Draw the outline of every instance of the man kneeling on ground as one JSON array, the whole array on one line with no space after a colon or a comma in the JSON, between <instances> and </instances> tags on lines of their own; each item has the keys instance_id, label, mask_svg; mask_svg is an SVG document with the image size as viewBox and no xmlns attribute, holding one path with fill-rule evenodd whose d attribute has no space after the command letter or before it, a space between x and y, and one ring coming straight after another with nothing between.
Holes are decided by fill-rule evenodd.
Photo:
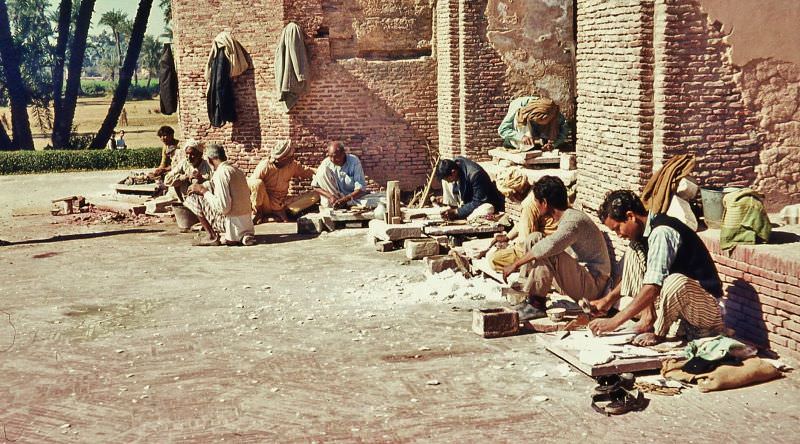
<instances>
[{"instance_id":1,"label":"man kneeling on ground","mask_svg":"<svg viewBox=\"0 0 800 444\"><path fill-rule=\"evenodd\" d=\"M322 161L316 172L312 181L313 191L320 195L320 204L322 208L339 208L359 205L370 208L375 208L384 197L376 193L368 193L366 187L366 180L360 160L357 156L347 153L343 142L335 141L328 145L326 158Z\"/></svg>"},{"instance_id":2,"label":"man kneeling on ground","mask_svg":"<svg viewBox=\"0 0 800 444\"><path fill-rule=\"evenodd\" d=\"M441 216L446 220L466 219L471 220L484 216L504 211L505 199L487 173L480 165L464 157L458 156L453 159L442 159L437 163L435 175L437 179L442 180L443 196L442 203L455 207L445 211Z\"/></svg>"},{"instance_id":3,"label":"man kneeling on ground","mask_svg":"<svg viewBox=\"0 0 800 444\"><path fill-rule=\"evenodd\" d=\"M610 277L611 267L610 259L606 243L600 230L590 217L581 211L568 207L567 189L561 180L554 176L544 176L533 185L534 200L541 216L551 216L554 222L558 224L557 229L550 235L545 237L541 232L532 232L526 239L524 256L504 268L503 275L506 280L510 274L525 266L520 275L522 282L522 289L528 296L527 301L516 307L521 320L526 320L544 317L546 298L554 281L560 293L564 294L576 301L583 299L594 300L601 296Z\"/></svg>"},{"instance_id":4,"label":"man kneeling on ground","mask_svg":"<svg viewBox=\"0 0 800 444\"><path fill-rule=\"evenodd\" d=\"M285 222L289 219L286 214L287 200L290 183L293 178L310 179L316 174L314 169L304 166L295 160L293 148L289 140L279 142L275 145L269 157L260 161L247 181L251 191L251 201L254 213L253 222L258 223L266 220L270 216L274 216L279 222Z\"/></svg>"},{"instance_id":5,"label":"man kneeling on ground","mask_svg":"<svg viewBox=\"0 0 800 444\"><path fill-rule=\"evenodd\" d=\"M618 286L603 298L590 304L599 312L607 311L620 297L621 293L635 294L633 301L612 318L591 320L589 327L593 333L598 334L613 331L629 320L638 315L640 319L633 329L639 334L633 341L638 345L654 345L664 340L673 323L680 320L685 333L689 339L720 334L725 330L718 299L722 294L722 287L716 268L709 252L695 232L678 220L664 214L648 214L638 196L626 189L609 193L598 211L599 219L610 229L623 238L631 241L629 249L625 255L622 280Z\"/></svg>"},{"instance_id":6,"label":"man kneeling on ground","mask_svg":"<svg viewBox=\"0 0 800 444\"><path fill-rule=\"evenodd\" d=\"M251 245L255 244L254 229L251 214L250 192L245 174L239 169L227 161L226 155L223 147L217 144L211 144L206 149L206 157L214 170L210 183L204 184L194 183L189 188L190 195L184 202L184 206L194 213L199 219L202 226L208 234L208 239L199 243L204 246L225 244L230 245L238 244Z\"/></svg>"}]
</instances>

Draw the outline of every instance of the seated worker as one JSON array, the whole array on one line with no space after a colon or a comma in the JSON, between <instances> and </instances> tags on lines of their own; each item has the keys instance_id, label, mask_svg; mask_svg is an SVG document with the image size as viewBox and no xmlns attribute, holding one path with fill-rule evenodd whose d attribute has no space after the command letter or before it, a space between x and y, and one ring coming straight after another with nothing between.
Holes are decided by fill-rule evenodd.
<instances>
[{"instance_id":1,"label":"seated worker","mask_svg":"<svg viewBox=\"0 0 800 444\"><path fill-rule=\"evenodd\" d=\"M314 169L306 167L297 162L294 157L294 150L289 140L276 143L269 157L260 161L248 180L251 193L251 201L254 213L253 222L258 223L271 215L284 223L287 219L286 210L287 204L286 199L288 194L291 178L297 178L308 179L313 177L315 173Z\"/></svg>"},{"instance_id":2,"label":"seated worker","mask_svg":"<svg viewBox=\"0 0 800 444\"><path fill-rule=\"evenodd\" d=\"M505 147L527 150L531 149L534 145L540 142L544 151L556 149L565 142L569 132L569 127L565 118L559 111L559 107L551 99L525 96L513 100L505 117L497 130Z\"/></svg>"},{"instance_id":3,"label":"seated worker","mask_svg":"<svg viewBox=\"0 0 800 444\"><path fill-rule=\"evenodd\" d=\"M501 273L503 268L514 263L525 255L525 245L529 235L536 232L541 233L545 236L552 234L556 231L558 224L551 215L541 215L532 192L522 201L519 220L507 234L500 234L496 235L493 242L498 248L489 258L494 269Z\"/></svg>"},{"instance_id":4,"label":"seated worker","mask_svg":"<svg viewBox=\"0 0 800 444\"><path fill-rule=\"evenodd\" d=\"M343 142L335 141L330 143L327 149L327 156L321 163L314 176L311 184L315 192L320 195L322 208L338 208L348 206L361 205L366 207L375 208L381 199L379 194L367 194L365 177L361 163L357 156L346 153Z\"/></svg>"},{"instance_id":5,"label":"seated worker","mask_svg":"<svg viewBox=\"0 0 800 444\"><path fill-rule=\"evenodd\" d=\"M443 196L443 203L457 208L451 208L442 213L442 217L446 220L466 219L471 220L487 215L504 211L505 199L487 173L480 165L464 157L458 156L453 159L440 159L437 164L435 174L437 179L442 180Z\"/></svg>"},{"instance_id":6,"label":"seated worker","mask_svg":"<svg viewBox=\"0 0 800 444\"><path fill-rule=\"evenodd\" d=\"M605 312L626 292L635 295L634 300L612 318L591 320L589 327L593 333L598 334L613 331L638 314L640 318L634 329L639 335L633 340L636 345L653 345L663 341L675 321L681 320L686 334L690 339L719 334L725 330L722 315L717 298L722 297L722 285L710 253L694 231L676 219L664 214L649 215L638 196L626 189L609 193L598 211L599 218L607 227L623 238L631 241L631 246L625 255L622 280L607 296L590 303L595 311Z\"/></svg>"},{"instance_id":7,"label":"seated worker","mask_svg":"<svg viewBox=\"0 0 800 444\"><path fill-rule=\"evenodd\" d=\"M568 207L567 189L558 177L544 176L533 185L534 199L540 214L544 216L551 216L558 226L554 233L545 237L538 231L529 235L525 245L525 255L503 270L504 279L525 265L530 264L521 271L522 290L528 294L528 300L516 307L522 321L546 316L545 311L546 298L554 281L560 293L564 294L576 301L583 299L594 300L601 297L611 274L611 263L606 243L600 230L590 217L581 211Z\"/></svg>"},{"instance_id":8,"label":"seated worker","mask_svg":"<svg viewBox=\"0 0 800 444\"><path fill-rule=\"evenodd\" d=\"M204 183L211 179L213 172L211 166L203 157L203 145L193 139L189 139L184 144L185 158L165 174L164 181L165 185L171 188L168 194L180 201L183 201L188 192L189 186L194 183Z\"/></svg>"},{"instance_id":9,"label":"seated worker","mask_svg":"<svg viewBox=\"0 0 800 444\"><path fill-rule=\"evenodd\" d=\"M175 161L176 166L182 159L182 155L180 155L180 150L178 149L179 141L174 138L174 129L169 126L161 126L157 133L163 144L161 159L159 166L153 171L153 176L158 177L162 177L170 170L173 163L174 158L178 158Z\"/></svg>"},{"instance_id":10,"label":"seated worker","mask_svg":"<svg viewBox=\"0 0 800 444\"><path fill-rule=\"evenodd\" d=\"M184 206L197 216L208 235L208 239L201 241L198 245L204 246L241 244L246 246L255 244L254 229L251 213L250 193L245 174L228 161L223 147L217 144L211 144L205 150L208 161L214 170L211 180L205 184L195 183L190 186L188 191L190 195L184 200Z\"/></svg>"}]
</instances>

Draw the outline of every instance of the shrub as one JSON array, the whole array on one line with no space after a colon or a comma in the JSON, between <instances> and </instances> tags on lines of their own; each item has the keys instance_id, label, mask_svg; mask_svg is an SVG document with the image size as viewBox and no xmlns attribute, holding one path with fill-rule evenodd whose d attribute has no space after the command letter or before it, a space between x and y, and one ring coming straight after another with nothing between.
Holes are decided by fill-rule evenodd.
<instances>
[{"instance_id":1,"label":"shrub","mask_svg":"<svg viewBox=\"0 0 800 444\"><path fill-rule=\"evenodd\" d=\"M161 157L161 147L115 150L58 150L36 151L0 151L0 175L91 170L101 170L135 168L153 168L159 165Z\"/></svg>"},{"instance_id":2,"label":"shrub","mask_svg":"<svg viewBox=\"0 0 800 444\"><path fill-rule=\"evenodd\" d=\"M81 81L81 85L80 96L85 97L101 97L106 95L109 87L109 82L102 81L96 80L85 80ZM113 93L113 86L112 91Z\"/></svg>"}]
</instances>

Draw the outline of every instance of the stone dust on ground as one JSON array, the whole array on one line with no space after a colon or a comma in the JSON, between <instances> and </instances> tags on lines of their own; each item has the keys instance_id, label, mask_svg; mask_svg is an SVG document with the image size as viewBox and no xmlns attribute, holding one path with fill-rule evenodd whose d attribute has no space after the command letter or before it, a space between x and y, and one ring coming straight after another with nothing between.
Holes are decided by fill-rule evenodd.
<instances>
[{"instance_id":1,"label":"stone dust on ground","mask_svg":"<svg viewBox=\"0 0 800 444\"><path fill-rule=\"evenodd\" d=\"M588 407L593 381L536 345L535 334L488 340L471 333L471 309L500 305L491 282L465 284L454 277L428 281L420 261L407 261L402 252L377 253L366 240L366 230L347 230L317 237L296 236L294 224L258 225L255 247L191 247L192 234L181 234L171 222L135 227L126 224L52 225L53 215L8 217L0 219L0 239L11 243L0 248L4 280L0 292L0 367L3 377L0 423L5 441L30 442L518 442L528 440L538 442L795 442L800 387L792 373L781 380L733 391L703 394L691 389L675 397L652 396L645 411L607 419Z\"/></svg>"}]
</instances>

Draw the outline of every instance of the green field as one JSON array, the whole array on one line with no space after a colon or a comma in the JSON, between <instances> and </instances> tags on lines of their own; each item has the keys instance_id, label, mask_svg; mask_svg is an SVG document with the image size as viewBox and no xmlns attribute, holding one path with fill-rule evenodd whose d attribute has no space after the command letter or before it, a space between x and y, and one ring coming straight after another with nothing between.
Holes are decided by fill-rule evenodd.
<instances>
[{"instance_id":1,"label":"green field","mask_svg":"<svg viewBox=\"0 0 800 444\"><path fill-rule=\"evenodd\" d=\"M176 138L181 139L180 129L178 125L178 113L168 116L160 114L159 102L157 98L149 100L129 100L125 106L128 118L128 126L120 126L116 128L125 130L127 145L131 148L160 146L161 142L156 135L157 129L163 125L171 125L176 131ZM74 121L78 133L94 133L99 129L111 103L111 95L102 97L93 97L79 98ZM39 126L33 113L29 112L36 150L40 150L50 143L50 130ZM6 120L10 122L11 118L9 109L5 107L0 107L0 114L5 114Z\"/></svg>"}]
</instances>

